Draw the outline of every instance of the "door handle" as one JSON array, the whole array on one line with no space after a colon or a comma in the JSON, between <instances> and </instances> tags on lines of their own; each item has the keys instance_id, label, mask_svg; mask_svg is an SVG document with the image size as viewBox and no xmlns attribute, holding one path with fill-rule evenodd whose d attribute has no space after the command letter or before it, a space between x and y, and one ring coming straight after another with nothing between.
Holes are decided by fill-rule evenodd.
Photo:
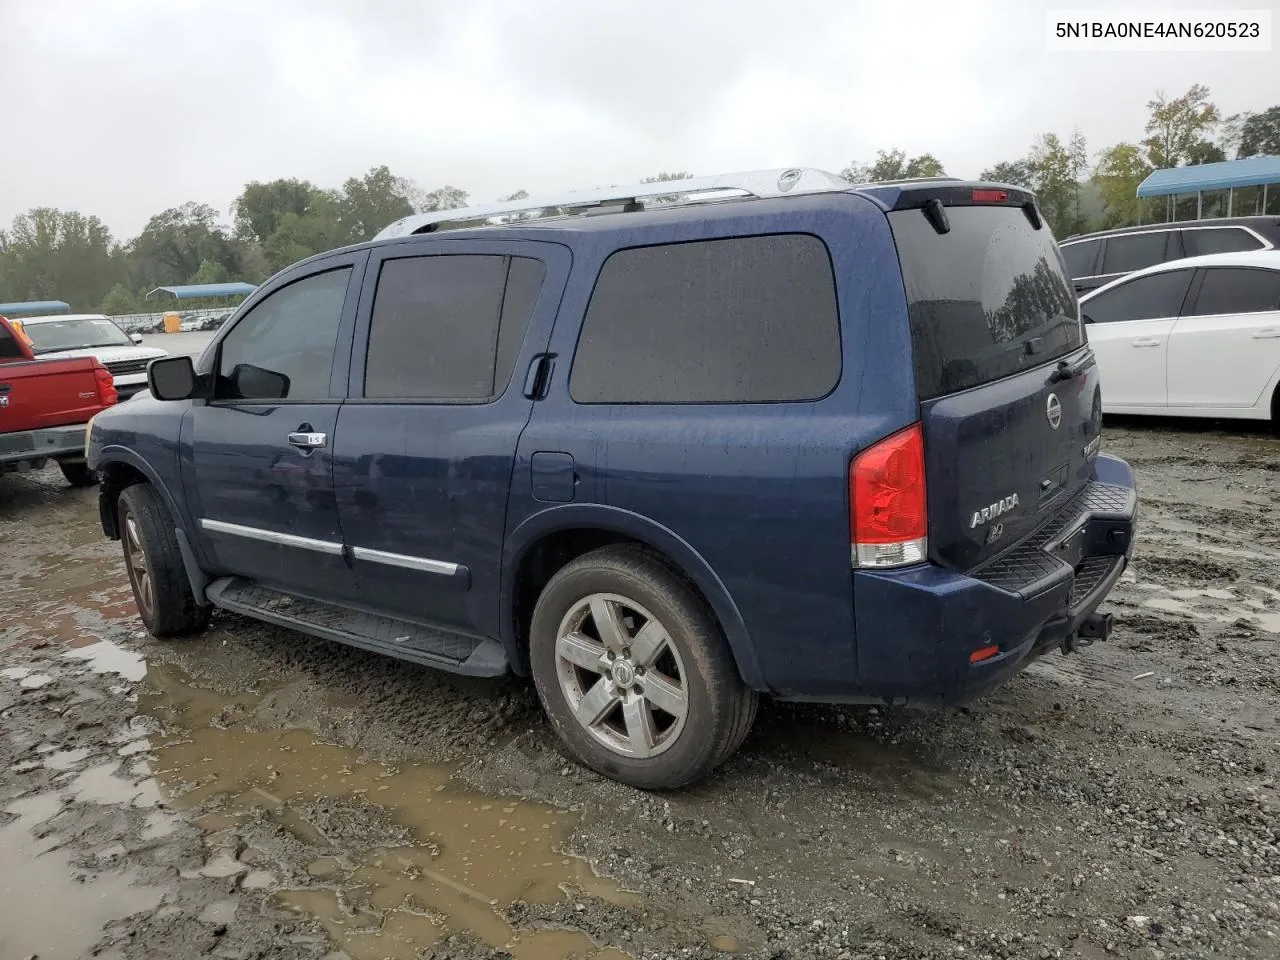
<instances>
[{"instance_id":1,"label":"door handle","mask_svg":"<svg viewBox=\"0 0 1280 960\"><path fill-rule=\"evenodd\" d=\"M326 433L310 432L291 432L287 438L288 442L295 447L307 450L327 447L327 437Z\"/></svg>"},{"instance_id":2,"label":"door handle","mask_svg":"<svg viewBox=\"0 0 1280 960\"><path fill-rule=\"evenodd\" d=\"M1252 334L1252 339L1273 339L1280 338L1280 329L1274 328L1264 328Z\"/></svg>"},{"instance_id":3,"label":"door handle","mask_svg":"<svg viewBox=\"0 0 1280 960\"><path fill-rule=\"evenodd\" d=\"M1132 341L1132 345L1135 347L1155 347L1159 346L1161 342L1159 339L1151 338L1137 338Z\"/></svg>"}]
</instances>

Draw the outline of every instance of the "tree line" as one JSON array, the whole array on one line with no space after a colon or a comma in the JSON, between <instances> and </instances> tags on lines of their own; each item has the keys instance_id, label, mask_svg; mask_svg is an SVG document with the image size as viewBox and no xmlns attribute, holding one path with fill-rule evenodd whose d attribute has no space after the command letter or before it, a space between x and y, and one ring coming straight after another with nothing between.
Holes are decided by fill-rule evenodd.
<instances>
[{"instance_id":1,"label":"tree line","mask_svg":"<svg viewBox=\"0 0 1280 960\"><path fill-rule=\"evenodd\" d=\"M311 254L371 238L386 225L408 214L465 206L469 194L453 185L427 190L379 165L333 189L295 178L247 183L230 208L231 223L224 226L217 210L205 203L189 202L153 215L136 238L118 243L98 217L40 206L16 217L9 230L0 230L0 301L64 299L76 309L118 314L144 311L143 295L156 286L236 280L258 283L280 269ZM1034 189L1056 237L1139 222L1195 216L1195 200L1136 199L1136 187L1153 169L1268 154L1280 155L1280 104L1260 112L1223 116L1204 85L1194 84L1182 96L1170 97L1159 91L1149 103L1143 138L1091 152L1080 130L1036 136L1024 156L994 164L979 176ZM851 163L840 174L852 183L947 175L942 163L931 153L910 157L897 148L879 151L872 163ZM1260 190L1236 190L1235 213L1253 213L1259 206ZM1207 196L1204 216L1226 214L1224 198ZM645 182L683 179L689 172L661 172ZM1271 193L1267 209L1280 209L1279 188ZM522 190L500 199L523 199L528 194Z\"/></svg>"}]
</instances>

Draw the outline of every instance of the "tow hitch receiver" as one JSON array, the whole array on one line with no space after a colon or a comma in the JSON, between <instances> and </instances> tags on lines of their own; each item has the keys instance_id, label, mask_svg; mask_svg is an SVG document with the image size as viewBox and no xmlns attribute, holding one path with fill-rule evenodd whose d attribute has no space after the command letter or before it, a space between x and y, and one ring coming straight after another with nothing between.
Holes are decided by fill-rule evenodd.
<instances>
[{"instance_id":1,"label":"tow hitch receiver","mask_svg":"<svg viewBox=\"0 0 1280 960\"><path fill-rule=\"evenodd\" d=\"M1112 628L1112 614L1093 613L1088 616L1075 633L1064 638L1060 646L1062 654L1069 654L1084 646L1088 646L1097 641L1108 641Z\"/></svg>"},{"instance_id":2,"label":"tow hitch receiver","mask_svg":"<svg viewBox=\"0 0 1280 960\"><path fill-rule=\"evenodd\" d=\"M1080 639L1088 642L1109 640L1112 628L1112 614L1106 614L1092 613L1081 625L1078 632Z\"/></svg>"}]
</instances>

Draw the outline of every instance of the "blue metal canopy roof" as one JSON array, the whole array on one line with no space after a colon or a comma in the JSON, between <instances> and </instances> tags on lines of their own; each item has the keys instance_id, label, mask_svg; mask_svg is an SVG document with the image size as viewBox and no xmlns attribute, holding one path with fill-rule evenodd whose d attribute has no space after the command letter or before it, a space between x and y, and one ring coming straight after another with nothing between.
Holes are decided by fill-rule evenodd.
<instances>
[{"instance_id":1,"label":"blue metal canopy roof","mask_svg":"<svg viewBox=\"0 0 1280 960\"><path fill-rule=\"evenodd\" d=\"M1280 156L1260 156L1239 160L1154 170L1137 188L1137 197L1189 194L1207 191L1280 183Z\"/></svg>"},{"instance_id":2,"label":"blue metal canopy roof","mask_svg":"<svg viewBox=\"0 0 1280 960\"><path fill-rule=\"evenodd\" d=\"M240 282L230 282L228 283L218 283L166 286L158 287L146 294L146 299L150 299L158 293L168 293L180 300L191 299L217 297L246 296L257 288L251 284Z\"/></svg>"},{"instance_id":3,"label":"blue metal canopy roof","mask_svg":"<svg viewBox=\"0 0 1280 960\"><path fill-rule=\"evenodd\" d=\"M27 316L51 314L69 312L71 305L62 301L29 301L26 302L0 303L0 315L9 316Z\"/></svg>"}]
</instances>

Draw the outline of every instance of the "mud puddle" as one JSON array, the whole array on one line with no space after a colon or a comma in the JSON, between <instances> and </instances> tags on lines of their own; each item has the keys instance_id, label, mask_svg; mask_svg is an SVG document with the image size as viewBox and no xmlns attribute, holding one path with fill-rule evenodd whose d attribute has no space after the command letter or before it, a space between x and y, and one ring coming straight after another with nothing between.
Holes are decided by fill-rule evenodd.
<instances>
[{"instance_id":1,"label":"mud puddle","mask_svg":"<svg viewBox=\"0 0 1280 960\"><path fill-rule=\"evenodd\" d=\"M73 960L88 953L98 941L103 927L109 921L159 905L162 893L160 889L134 885L132 873L113 874L82 881L60 848L61 839L53 822L64 804L56 793L50 792L21 798L3 809L15 819L0 828L0 920L0 958L38 957L42 960Z\"/></svg>"},{"instance_id":2,"label":"mud puddle","mask_svg":"<svg viewBox=\"0 0 1280 960\"><path fill-rule=\"evenodd\" d=\"M243 724L222 725L228 716L252 709L252 696L228 698L190 686L174 667L152 667L150 678L159 691L140 695L139 710L160 720L166 734L151 737L152 770L172 810L191 812L207 833L208 861L186 875L236 879L242 888L268 890L289 910L315 918L352 960L415 959L423 949L452 934L465 933L520 960L553 960L573 956L589 960L620 960L628 955L598 946L581 932L564 930L516 931L501 914L518 901L548 905L564 899L566 890L622 908L637 906L638 899L595 875L587 863L559 851L578 817L543 805L467 792L452 784L450 768L421 764L362 763L353 750L323 743L301 730L256 731ZM219 916L234 917L234 901L216 904Z\"/></svg>"}]
</instances>

